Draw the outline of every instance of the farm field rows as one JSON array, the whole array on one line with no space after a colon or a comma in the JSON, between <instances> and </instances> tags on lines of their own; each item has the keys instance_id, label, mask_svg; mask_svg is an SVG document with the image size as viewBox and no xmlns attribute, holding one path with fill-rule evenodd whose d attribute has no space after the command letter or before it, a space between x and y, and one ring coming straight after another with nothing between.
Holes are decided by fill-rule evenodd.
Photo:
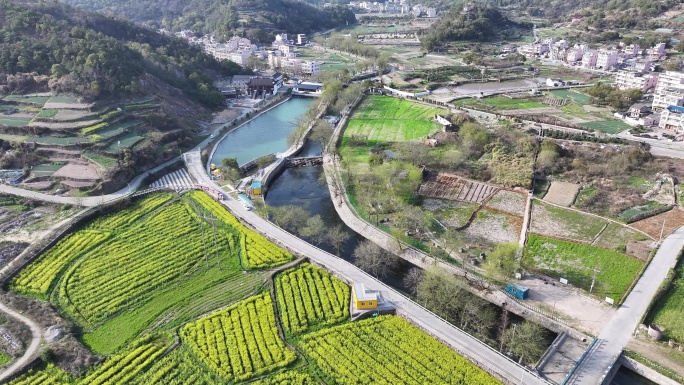
<instances>
[{"instance_id":1,"label":"farm field rows","mask_svg":"<svg viewBox=\"0 0 684 385\"><path fill-rule=\"evenodd\" d=\"M401 141L417 139L421 139L439 130L441 126L431 121L435 114L445 114L445 110L391 97L379 96L368 96L357 109L347 127L344 136L361 136L370 141Z\"/></svg>"},{"instance_id":2,"label":"farm field rows","mask_svg":"<svg viewBox=\"0 0 684 385\"><path fill-rule=\"evenodd\" d=\"M276 277L276 292L281 318L286 331L292 333L300 333L316 325L327 325L341 322L349 317L349 305L350 291L348 286L341 281L327 273L309 264L305 264L281 273Z\"/></svg>"},{"instance_id":3,"label":"farm field rows","mask_svg":"<svg viewBox=\"0 0 684 385\"><path fill-rule=\"evenodd\" d=\"M447 383L468 385L489 384L500 384L495 379L444 345L433 339L406 321L396 316L382 316L318 331L305 336L300 344L306 355L310 357L327 377L334 378L337 384L414 384L418 385Z\"/></svg>"},{"instance_id":4,"label":"farm field rows","mask_svg":"<svg viewBox=\"0 0 684 385\"><path fill-rule=\"evenodd\" d=\"M575 211L557 207L540 202L542 201L535 200L532 207L531 224L531 232L543 235L572 240L580 242L591 243L599 233L609 222L594 216Z\"/></svg>"},{"instance_id":5,"label":"farm field rows","mask_svg":"<svg viewBox=\"0 0 684 385\"><path fill-rule=\"evenodd\" d=\"M656 302L654 307L649 313L647 320L649 323L654 322L665 328L664 336L674 339L678 342L684 342L684 308L681 303L684 303L684 264L680 256L680 261L674 270L672 282L668 289L660 299Z\"/></svg>"},{"instance_id":6,"label":"farm field rows","mask_svg":"<svg viewBox=\"0 0 684 385\"><path fill-rule=\"evenodd\" d=\"M592 246L542 237L531 233L523 257L523 265L557 278L566 278L572 284L588 291L590 290L595 269L597 270L595 285L592 292L600 298L610 297L617 303L622 297L643 266L644 262L626 255Z\"/></svg>"}]
</instances>

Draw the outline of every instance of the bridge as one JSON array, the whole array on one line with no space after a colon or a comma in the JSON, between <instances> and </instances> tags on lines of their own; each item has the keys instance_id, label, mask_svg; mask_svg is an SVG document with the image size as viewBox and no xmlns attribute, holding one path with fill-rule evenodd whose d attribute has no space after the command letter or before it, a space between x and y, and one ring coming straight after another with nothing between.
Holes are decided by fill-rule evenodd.
<instances>
[{"instance_id":1,"label":"bridge","mask_svg":"<svg viewBox=\"0 0 684 385\"><path fill-rule=\"evenodd\" d=\"M292 167L307 167L321 165L323 164L323 156L311 156L309 157L295 157L287 158L285 166L289 168Z\"/></svg>"}]
</instances>

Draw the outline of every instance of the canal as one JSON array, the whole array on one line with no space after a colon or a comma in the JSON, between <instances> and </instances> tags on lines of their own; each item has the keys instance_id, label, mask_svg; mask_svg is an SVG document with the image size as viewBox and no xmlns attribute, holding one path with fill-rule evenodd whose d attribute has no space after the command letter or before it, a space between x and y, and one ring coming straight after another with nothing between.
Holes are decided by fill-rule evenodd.
<instances>
[{"instance_id":1,"label":"canal","mask_svg":"<svg viewBox=\"0 0 684 385\"><path fill-rule=\"evenodd\" d=\"M296 119L305 113L313 101L311 98L293 98L263 113L258 117L242 125L225 135L217 145L210 163L221 164L221 160L225 158L236 158L240 166L256 158L266 155L286 151L288 147L287 140L288 136L293 130Z\"/></svg>"}]
</instances>

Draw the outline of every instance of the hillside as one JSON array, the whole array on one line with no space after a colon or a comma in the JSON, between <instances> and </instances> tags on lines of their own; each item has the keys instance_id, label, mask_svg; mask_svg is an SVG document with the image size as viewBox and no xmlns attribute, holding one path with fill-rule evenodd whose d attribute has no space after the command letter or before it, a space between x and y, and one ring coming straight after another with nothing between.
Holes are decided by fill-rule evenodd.
<instances>
[{"instance_id":1,"label":"hillside","mask_svg":"<svg viewBox=\"0 0 684 385\"><path fill-rule=\"evenodd\" d=\"M317 30L329 29L337 26L356 22L353 14L346 6L334 6L324 9L301 1L291 0L191 0L187 1L171 0L160 2L153 0L144 0L133 2L122 0L66 0L66 2L84 9L100 12L119 17L156 28L164 28L171 31L190 29L199 33L211 33L226 37L233 35L245 36L256 40L267 41L277 32L300 33L310 33Z\"/></svg>"},{"instance_id":2,"label":"hillside","mask_svg":"<svg viewBox=\"0 0 684 385\"><path fill-rule=\"evenodd\" d=\"M142 169L160 163L195 142L196 120L222 105L224 97L212 87L213 78L240 72L240 67L228 61L219 62L183 41L125 22L56 3L44 4L18 4L4 0L0 4L0 110L0 147L3 151L0 160L0 168L27 168L38 165L35 182L42 182L61 161L84 163L94 169L94 178L73 183L73 187L96 191L111 190Z\"/></svg>"},{"instance_id":3,"label":"hillside","mask_svg":"<svg viewBox=\"0 0 684 385\"><path fill-rule=\"evenodd\" d=\"M454 41L468 40L469 41L488 41L499 38L504 33L513 28L520 27L530 27L512 21L497 9L489 6L478 6L471 3L467 8L457 7L441 16L439 20L433 24L421 38L421 42L424 48L428 50L432 50L441 45Z\"/></svg>"}]
</instances>

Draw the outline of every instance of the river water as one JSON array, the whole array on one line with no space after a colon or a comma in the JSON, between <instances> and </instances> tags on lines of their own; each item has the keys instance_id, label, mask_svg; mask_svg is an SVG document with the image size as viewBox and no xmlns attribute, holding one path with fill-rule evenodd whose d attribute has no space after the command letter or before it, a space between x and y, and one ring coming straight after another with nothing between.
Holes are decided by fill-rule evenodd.
<instances>
[{"instance_id":1,"label":"river water","mask_svg":"<svg viewBox=\"0 0 684 385\"><path fill-rule=\"evenodd\" d=\"M287 137L294 128L294 121L306 112L313 100L309 98L292 98L245 124L228 133L217 145L211 163L220 165L223 158L236 158L240 166L254 159L265 155L287 151Z\"/></svg>"}]
</instances>

